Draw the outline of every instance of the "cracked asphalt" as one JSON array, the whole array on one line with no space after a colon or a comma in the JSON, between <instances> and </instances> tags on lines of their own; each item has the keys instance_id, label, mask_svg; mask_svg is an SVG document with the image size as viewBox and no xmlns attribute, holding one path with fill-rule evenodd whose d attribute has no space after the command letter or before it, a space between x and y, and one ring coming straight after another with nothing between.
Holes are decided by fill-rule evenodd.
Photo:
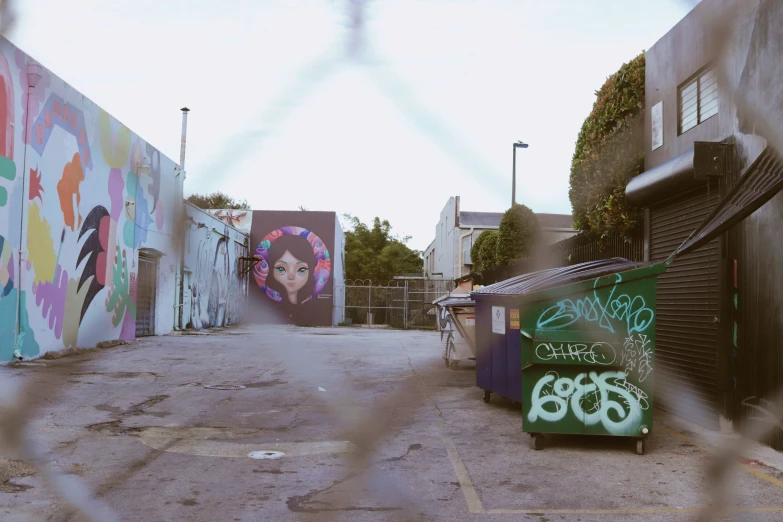
<instances>
[{"instance_id":1,"label":"cracked asphalt","mask_svg":"<svg viewBox=\"0 0 783 522\"><path fill-rule=\"evenodd\" d=\"M577 520L692 520L692 510L707 505L707 462L712 449L656 423L646 456L636 456L632 441L618 438L552 436L545 451L529 450L529 436L522 433L520 407L494 395L487 405L475 383L474 365L468 361L454 371L443 366L439 333L355 328L322 329L260 326L242 326L203 334L145 338L134 343L53 360L0 367L0 379L62 383L34 399L38 407L29 434L51 451L51 463L63 473L79 477L125 521L385 520ZM80 521L49 488L35 468L0 453L0 521ZM757 472L735 471L732 500L738 510L726 520L783 520L783 474L760 463L750 463ZM252 450L269 454L281 458L256 460L247 456ZM236 390L206 389L210 385L242 385Z\"/></svg>"}]
</instances>

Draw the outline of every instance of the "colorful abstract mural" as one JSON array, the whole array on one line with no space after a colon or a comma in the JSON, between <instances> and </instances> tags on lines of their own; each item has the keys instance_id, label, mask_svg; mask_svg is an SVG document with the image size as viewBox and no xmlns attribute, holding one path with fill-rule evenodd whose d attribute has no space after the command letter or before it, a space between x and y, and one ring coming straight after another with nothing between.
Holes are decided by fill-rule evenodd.
<instances>
[{"instance_id":1,"label":"colorful abstract mural","mask_svg":"<svg viewBox=\"0 0 783 522\"><path fill-rule=\"evenodd\" d=\"M176 164L105 111L0 37L0 363L76 346L93 346L100 341L135 338L136 301L135 297L139 249L151 249L172 259L178 259L172 216L183 178L175 176ZM160 305L155 312L160 334L174 329L176 296L174 278L162 276L156 289ZM24 164L12 158L25 158ZM143 162L148 168L138 169Z\"/></svg>"}]
</instances>

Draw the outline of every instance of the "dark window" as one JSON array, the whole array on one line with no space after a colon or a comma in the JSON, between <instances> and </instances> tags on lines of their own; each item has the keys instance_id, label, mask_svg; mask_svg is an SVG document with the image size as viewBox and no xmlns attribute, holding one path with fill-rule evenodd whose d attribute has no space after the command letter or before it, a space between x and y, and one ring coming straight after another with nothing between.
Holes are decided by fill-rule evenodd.
<instances>
[{"instance_id":1,"label":"dark window","mask_svg":"<svg viewBox=\"0 0 783 522\"><path fill-rule=\"evenodd\" d=\"M678 91L679 119L679 135L684 133L718 113L719 102L717 77L714 70L709 68L701 71L696 75L681 85Z\"/></svg>"}]
</instances>

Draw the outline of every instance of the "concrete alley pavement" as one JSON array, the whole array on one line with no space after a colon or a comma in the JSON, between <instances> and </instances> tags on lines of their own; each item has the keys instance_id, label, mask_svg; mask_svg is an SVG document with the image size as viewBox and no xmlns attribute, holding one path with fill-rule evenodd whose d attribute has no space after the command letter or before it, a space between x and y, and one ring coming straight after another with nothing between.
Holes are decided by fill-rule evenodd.
<instances>
[{"instance_id":1,"label":"concrete alley pavement","mask_svg":"<svg viewBox=\"0 0 783 522\"><path fill-rule=\"evenodd\" d=\"M51 461L62 472L78 476L125 521L391 520L577 520L693 520L695 509L708 505L705 484L709 448L696 439L656 423L646 456L636 456L632 440L613 438L551 437L545 451L531 451L528 435L522 433L520 408L497 396L484 404L471 363L453 371L443 366L439 333L355 328L324 329L259 326L245 326L206 333L145 338L131 344L67 357L0 368L0 379L61 383L40 398L30 434L52 451ZM31 466L0 453L0 519L4 521L79 521ZM783 476L775 470L752 462L754 472L737 470L733 491L738 509L730 520L783 520Z\"/></svg>"}]
</instances>

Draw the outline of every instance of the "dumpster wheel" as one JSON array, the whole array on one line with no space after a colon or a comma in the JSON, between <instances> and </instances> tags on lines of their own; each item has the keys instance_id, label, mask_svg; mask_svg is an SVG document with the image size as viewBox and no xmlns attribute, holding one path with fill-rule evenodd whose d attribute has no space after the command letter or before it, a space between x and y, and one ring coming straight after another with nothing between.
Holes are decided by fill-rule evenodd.
<instances>
[{"instance_id":1,"label":"dumpster wheel","mask_svg":"<svg viewBox=\"0 0 783 522\"><path fill-rule=\"evenodd\" d=\"M646 450L646 439L637 439L636 444L636 451L637 455L644 455Z\"/></svg>"},{"instance_id":2,"label":"dumpster wheel","mask_svg":"<svg viewBox=\"0 0 783 522\"><path fill-rule=\"evenodd\" d=\"M484 390L484 393L483 400L485 403L489 403L490 399L491 392L487 390Z\"/></svg>"},{"instance_id":3,"label":"dumpster wheel","mask_svg":"<svg viewBox=\"0 0 783 522\"><path fill-rule=\"evenodd\" d=\"M443 356L444 362L446 367L449 368L450 364L449 358L451 345L453 338L453 334L449 331L447 338Z\"/></svg>"},{"instance_id":4,"label":"dumpster wheel","mask_svg":"<svg viewBox=\"0 0 783 522\"><path fill-rule=\"evenodd\" d=\"M546 445L545 435L538 433L532 433L530 442L531 448L537 451L543 450Z\"/></svg>"},{"instance_id":5,"label":"dumpster wheel","mask_svg":"<svg viewBox=\"0 0 783 522\"><path fill-rule=\"evenodd\" d=\"M456 354L456 349L454 341L454 336L450 333L447 341L446 354L445 364L452 370L457 370L459 362L458 360L451 360Z\"/></svg>"}]
</instances>

